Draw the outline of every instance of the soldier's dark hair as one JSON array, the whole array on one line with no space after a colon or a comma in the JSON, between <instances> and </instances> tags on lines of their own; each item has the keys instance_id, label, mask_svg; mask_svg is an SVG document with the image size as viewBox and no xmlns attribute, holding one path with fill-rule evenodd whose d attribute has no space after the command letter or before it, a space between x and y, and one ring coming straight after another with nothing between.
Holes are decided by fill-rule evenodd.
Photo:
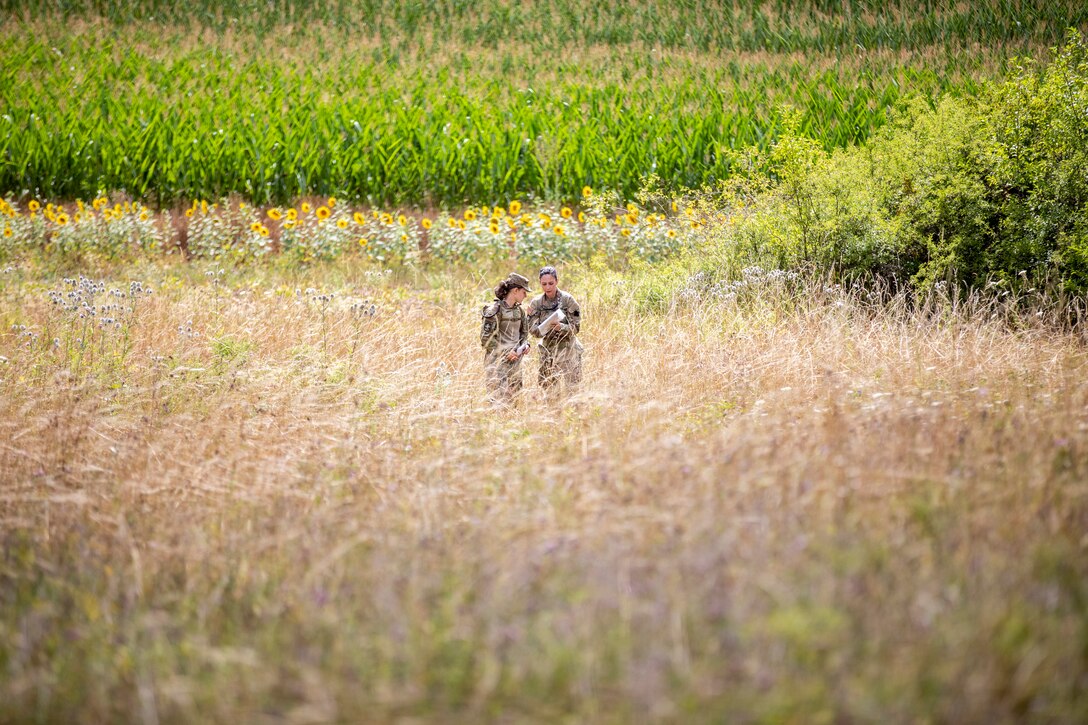
<instances>
[{"instance_id":1,"label":"soldier's dark hair","mask_svg":"<svg viewBox=\"0 0 1088 725\"><path fill-rule=\"evenodd\" d=\"M493 292L497 300L504 300L513 287L507 280L503 280L494 288Z\"/></svg>"},{"instance_id":2,"label":"soldier's dark hair","mask_svg":"<svg viewBox=\"0 0 1088 725\"><path fill-rule=\"evenodd\" d=\"M558 274L556 268L553 266L549 265L541 268L538 274L538 279L542 278L543 276L550 275L554 277L558 282Z\"/></svg>"}]
</instances>

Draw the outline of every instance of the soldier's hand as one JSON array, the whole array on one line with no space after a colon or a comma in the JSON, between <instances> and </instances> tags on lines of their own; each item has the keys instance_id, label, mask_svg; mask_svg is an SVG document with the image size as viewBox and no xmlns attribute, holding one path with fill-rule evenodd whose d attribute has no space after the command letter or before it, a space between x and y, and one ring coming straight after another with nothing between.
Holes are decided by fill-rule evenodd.
<instances>
[{"instance_id":1,"label":"soldier's hand","mask_svg":"<svg viewBox=\"0 0 1088 725\"><path fill-rule=\"evenodd\" d=\"M518 352L512 350L507 353L506 357L507 361L513 362L519 358Z\"/></svg>"}]
</instances>

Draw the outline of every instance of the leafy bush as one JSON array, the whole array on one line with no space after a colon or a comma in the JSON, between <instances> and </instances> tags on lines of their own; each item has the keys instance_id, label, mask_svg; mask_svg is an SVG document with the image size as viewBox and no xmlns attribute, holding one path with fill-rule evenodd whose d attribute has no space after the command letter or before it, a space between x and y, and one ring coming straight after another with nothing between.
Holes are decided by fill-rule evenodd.
<instances>
[{"instance_id":1,"label":"leafy bush","mask_svg":"<svg viewBox=\"0 0 1088 725\"><path fill-rule=\"evenodd\" d=\"M887 124L866 144L827 154L816 142L799 134L795 122L764 156L754 154L748 177L771 182L735 235L725 240L753 263L832 270L843 277L873 275L926 288L941 280L973 287L993 283L1011 286L1058 280L1065 291L1080 294L1088 290L1088 46L1080 33L1070 30L1067 42L1042 69L1027 61L1018 63L1005 81L987 88L977 100L947 96L932 106L918 97L900 105Z\"/></svg>"}]
</instances>

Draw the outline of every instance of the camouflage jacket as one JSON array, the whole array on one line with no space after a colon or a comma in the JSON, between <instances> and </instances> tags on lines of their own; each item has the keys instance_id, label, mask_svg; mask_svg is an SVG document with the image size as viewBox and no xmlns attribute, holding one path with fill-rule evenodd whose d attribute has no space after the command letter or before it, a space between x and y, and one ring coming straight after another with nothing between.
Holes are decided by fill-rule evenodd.
<instances>
[{"instance_id":1,"label":"camouflage jacket","mask_svg":"<svg viewBox=\"0 0 1088 725\"><path fill-rule=\"evenodd\" d=\"M572 295L562 290L557 290L555 298L548 300L544 294L536 296L532 301L528 309L530 331L533 336L542 338L545 346L557 345L574 340L580 331L581 319L580 306ZM539 330L539 324L557 308L562 309L565 317L558 330L544 331Z\"/></svg>"},{"instance_id":2,"label":"camouflage jacket","mask_svg":"<svg viewBox=\"0 0 1088 725\"><path fill-rule=\"evenodd\" d=\"M481 344L487 353L499 351L508 352L528 342L528 319L525 312L520 305L507 306L505 302L497 300L483 307L482 314Z\"/></svg>"}]
</instances>

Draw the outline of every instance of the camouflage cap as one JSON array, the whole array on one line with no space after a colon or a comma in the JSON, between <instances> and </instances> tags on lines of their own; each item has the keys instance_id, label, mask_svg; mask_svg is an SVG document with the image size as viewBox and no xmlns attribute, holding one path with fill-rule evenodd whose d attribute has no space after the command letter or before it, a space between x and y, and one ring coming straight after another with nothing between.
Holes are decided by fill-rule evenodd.
<instances>
[{"instance_id":1,"label":"camouflage cap","mask_svg":"<svg viewBox=\"0 0 1088 725\"><path fill-rule=\"evenodd\" d=\"M529 279L515 272L509 274L505 281L509 287L520 287L530 292Z\"/></svg>"}]
</instances>

